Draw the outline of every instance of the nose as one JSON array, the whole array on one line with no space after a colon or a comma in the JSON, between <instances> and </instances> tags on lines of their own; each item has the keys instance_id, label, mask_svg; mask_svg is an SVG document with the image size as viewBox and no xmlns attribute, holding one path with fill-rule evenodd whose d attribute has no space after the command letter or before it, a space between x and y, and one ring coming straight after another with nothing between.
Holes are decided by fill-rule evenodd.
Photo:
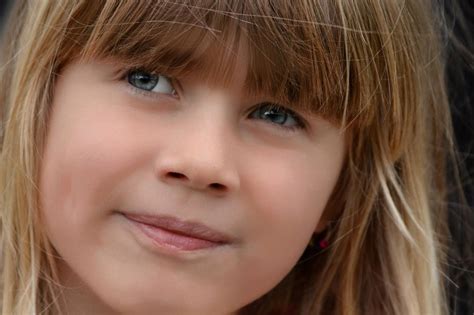
<instances>
[{"instance_id":1,"label":"nose","mask_svg":"<svg viewBox=\"0 0 474 315\"><path fill-rule=\"evenodd\" d=\"M204 191L214 194L221 195L239 189L240 181L238 172L233 162L234 154L228 130L229 129L218 115L207 115L208 119L191 119L177 124L173 129L177 131L171 133L175 136L169 138L161 149L156 160L156 173L161 181L170 184L181 185L193 190Z\"/></svg>"}]
</instances>

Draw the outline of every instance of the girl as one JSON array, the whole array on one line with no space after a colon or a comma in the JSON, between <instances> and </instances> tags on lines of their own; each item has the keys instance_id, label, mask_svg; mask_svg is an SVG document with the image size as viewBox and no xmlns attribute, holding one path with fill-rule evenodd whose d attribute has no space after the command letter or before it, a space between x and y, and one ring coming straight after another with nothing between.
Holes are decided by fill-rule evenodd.
<instances>
[{"instance_id":1,"label":"girl","mask_svg":"<svg viewBox=\"0 0 474 315\"><path fill-rule=\"evenodd\" d=\"M0 173L3 276L2 314L447 314L445 292L446 200L446 167L451 147L450 118L444 91L438 30L433 24L435 11L427 1L111 1L20 1L18 1L5 38L0 101L3 119Z\"/></svg>"}]
</instances>

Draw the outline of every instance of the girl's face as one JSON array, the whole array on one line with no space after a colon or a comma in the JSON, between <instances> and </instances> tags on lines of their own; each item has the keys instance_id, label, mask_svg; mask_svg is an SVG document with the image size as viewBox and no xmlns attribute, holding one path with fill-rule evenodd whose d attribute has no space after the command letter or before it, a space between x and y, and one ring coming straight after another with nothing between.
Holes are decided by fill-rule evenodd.
<instances>
[{"instance_id":1,"label":"girl's face","mask_svg":"<svg viewBox=\"0 0 474 315\"><path fill-rule=\"evenodd\" d=\"M324 229L325 224L319 220L342 168L344 156L344 136L337 127L318 117L271 106L272 98L268 95L249 96L244 86L245 70L236 71L231 83L225 86L211 85L193 75L172 83L168 78L138 70L122 71L114 62L96 61L69 64L57 79L41 173L41 213L48 238L60 256L59 265L61 283L69 288L64 291L69 311L79 307L91 314L230 314L271 290L296 264L314 232ZM247 61L242 56L237 63L237 69L244 69Z\"/></svg>"}]
</instances>

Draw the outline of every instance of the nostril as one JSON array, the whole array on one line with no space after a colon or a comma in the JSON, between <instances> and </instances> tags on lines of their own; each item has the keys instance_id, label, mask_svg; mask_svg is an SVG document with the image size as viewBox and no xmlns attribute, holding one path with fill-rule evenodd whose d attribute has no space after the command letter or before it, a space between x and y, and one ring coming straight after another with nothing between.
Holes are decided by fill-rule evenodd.
<instances>
[{"instance_id":1,"label":"nostril","mask_svg":"<svg viewBox=\"0 0 474 315\"><path fill-rule=\"evenodd\" d=\"M168 178L175 179L179 179L179 180L183 179L187 180L188 178L187 176L181 173L177 172L167 172L166 175ZM208 187L216 191L220 191L221 192L226 190L228 188L224 185L219 183L212 183L207 186ZM198 183L195 183L192 185L196 184Z\"/></svg>"},{"instance_id":2,"label":"nostril","mask_svg":"<svg viewBox=\"0 0 474 315\"><path fill-rule=\"evenodd\" d=\"M168 175L169 176L173 178L181 179L182 178L186 178L186 176L180 173L174 172L169 172Z\"/></svg>"},{"instance_id":3,"label":"nostril","mask_svg":"<svg viewBox=\"0 0 474 315\"><path fill-rule=\"evenodd\" d=\"M211 186L210 187L215 189L218 190L225 190L225 186L221 184L217 183L213 183L209 185Z\"/></svg>"}]
</instances>

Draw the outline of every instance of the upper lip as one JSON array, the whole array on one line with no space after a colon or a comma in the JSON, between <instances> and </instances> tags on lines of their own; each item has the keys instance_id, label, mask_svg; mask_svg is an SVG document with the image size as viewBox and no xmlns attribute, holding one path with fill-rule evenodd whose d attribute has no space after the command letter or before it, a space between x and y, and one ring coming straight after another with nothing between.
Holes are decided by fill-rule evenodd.
<instances>
[{"instance_id":1,"label":"upper lip","mask_svg":"<svg viewBox=\"0 0 474 315\"><path fill-rule=\"evenodd\" d=\"M197 222L182 220L171 216L163 215L133 214L123 213L128 219L137 222L160 228L178 234L199 239L206 240L211 242L225 244L233 242L232 237L224 233L215 230L201 223Z\"/></svg>"}]
</instances>

